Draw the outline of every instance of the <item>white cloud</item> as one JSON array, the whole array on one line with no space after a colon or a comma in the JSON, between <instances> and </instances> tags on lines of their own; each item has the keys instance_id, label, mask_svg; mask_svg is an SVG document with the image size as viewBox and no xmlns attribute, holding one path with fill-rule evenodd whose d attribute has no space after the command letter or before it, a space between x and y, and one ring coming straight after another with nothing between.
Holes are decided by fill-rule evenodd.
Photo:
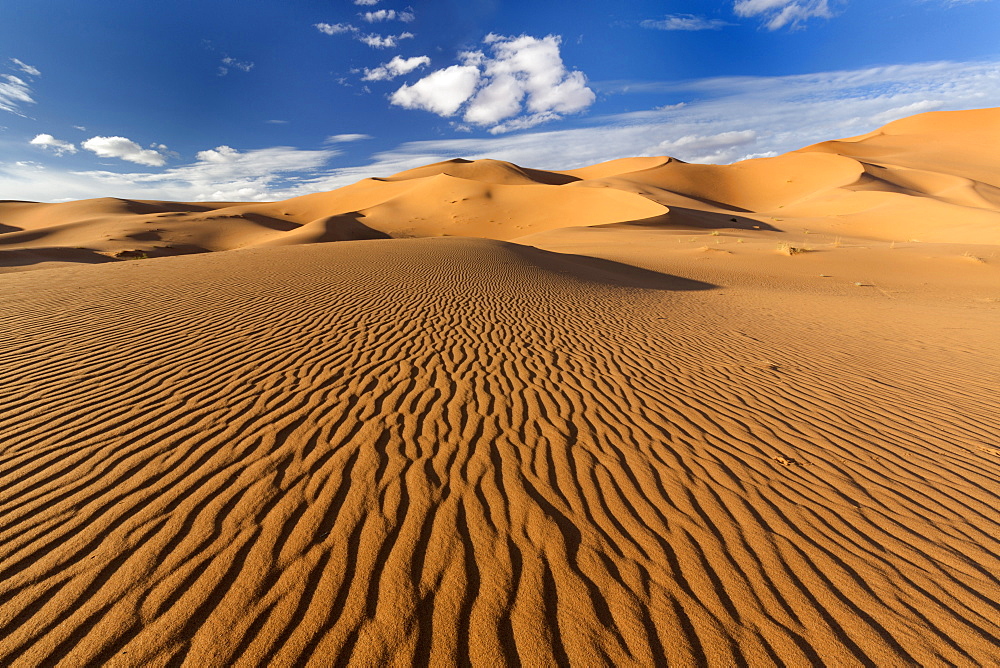
<instances>
[{"instance_id":1,"label":"white cloud","mask_svg":"<svg viewBox=\"0 0 1000 668\"><path fill-rule=\"evenodd\" d=\"M652 152L670 156L684 155L685 161L703 163L724 163L746 158L745 146L756 143L759 134L753 130L742 131L727 131L709 135L686 135L676 139L669 139L658 144Z\"/></svg>"},{"instance_id":2,"label":"white cloud","mask_svg":"<svg viewBox=\"0 0 1000 668\"><path fill-rule=\"evenodd\" d=\"M786 26L794 28L801 25L810 18L830 18L834 15L830 9L828 0L735 0L734 5L734 11L737 16L748 17L760 16L764 18L764 25L770 30L776 30Z\"/></svg>"},{"instance_id":3,"label":"white cloud","mask_svg":"<svg viewBox=\"0 0 1000 668\"><path fill-rule=\"evenodd\" d=\"M313 26L321 32L327 35L349 34L359 41L373 48L392 48L397 46L400 41L415 37L414 33L406 32L396 35L381 35L373 33L363 33L354 25L342 23L331 24L327 23L318 23ZM390 9L394 16L403 16ZM412 14L408 14L411 18L401 20L412 20ZM379 10L383 12L387 10Z\"/></svg>"},{"instance_id":4,"label":"white cloud","mask_svg":"<svg viewBox=\"0 0 1000 668\"><path fill-rule=\"evenodd\" d=\"M347 143L364 140L373 138L371 135L358 133L346 133L344 134L332 135L327 137L324 141L325 144L343 143Z\"/></svg>"},{"instance_id":5,"label":"white cloud","mask_svg":"<svg viewBox=\"0 0 1000 668\"><path fill-rule=\"evenodd\" d=\"M274 124L279 125L288 124L289 121L285 120L277 119L270 119L263 122L270 124Z\"/></svg>"},{"instance_id":6,"label":"white cloud","mask_svg":"<svg viewBox=\"0 0 1000 668\"><path fill-rule=\"evenodd\" d=\"M72 154L77 153L77 148L73 143L57 139L50 134L39 134L29 142L32 145L48 150L52 150L57 156L61 156L67 153Z\"/></svg>"},{"instance_id":7,"label":"white cloud","mask_svg":"<svg viewBox=\"0 0 1000 668\"><path fill-rule=\"evenodd\" d=\"M688 31L717 30L733 24L719 19L709 19L689 14L672 14L658 20L644 20L639 23L644 28L672 31Z\"/></svg>"},{"instance_id":8,"label":"white cloud","mask_svg":"<svg viewBox=\"0 0 1000 668\"><path fill-rule=\"evenodd\" d=\"M489 34L484 41L492 51L490 57L480 51L461 53L462 64L436 71L412 85L403 85L391 98L391 103L405 108L422 109L444 116L452 116L465 104L463 120L474 125L491 126L494 133L529 127L586 109L594 102L595 96L582 72L566 70L559 51L560 38L551 34L541 39L525 35L512 37Z\"/></svg>"},{"instance_id":9,"label":"white cloud","mask_svg":"<svg viewBox=\"0 0 1000 668\"><path fill-rule=\"evenodd\" d=\"M396 15L395 10L390 10L382 9L371 12L367 12L361 15L364 20L371 23L395 19Z\"/></svg>"},{"instance_id":10,"label":"white cloud","mask_svg":"<svg viewBox=\"0 0 1000 668\"><path fill-rule=\"evenodd\" d=\"M27 82L16 76L12 75L0 75L0 110L23 116L19 110L19 106L23 103L31 104L35 102L31 95L31 89Z\"/></svg>"},{"instance_id":11,"label":"white cloud","mask_svg":"<svg viewBox=\"0 0 1000 668\"><path fill-rule=\"evenodd\" d=\"M20 104L31 104L35 102L31 95L30 84L19 76L5 74L0 76L0 111L5 111L20 116L25 116L20 111ZM40 76L41 72L35 67L25 63L17 58L9 58L10 69L15 69L24 75L30 77Z\"/></svg>"},{"instance_id":12,"label":"white cloud","mask_svg":"<svg viewBox=\"0 0 1000 668\"><path fill-rule=\"evenodd\" d=\"M30 76L40 76L41 72L35 67L27 64L16 58L10 58L10 62L22 72Z\"/></svg>"},{"instance_id":13,"label":"white cloud","mask_svg":"<svg viewBox=\"0 0 1000 668\"><path fill-rule=\"evenodd\" d=\"M413 11L402 11L398 12L392 9L381 9L376 11L366 12L360 15L366 22L373 23L394 20L398 20L404 22L412 22L415 18Z\"/></svg>"},{"instance_id":14,"label":"white cloud","mask_svg":"<svg viewBox=\"0 0 1000 668\"><path fill-rule=\"evenodd\" d=\"M455 65L436 71L411 85L404 85L389 98L392 104L410 109L424 109L442 116L452 116L473 95L480 80L480 72L478 67L470 65Z\"/></svg>"},{"instance_id":15,"label":"white cloud","mask_svg":"<svg viewBox=\"0 0 1000 668\"><path fill-rule=\"evenodd\" d=\"M278 147L242 152L228 146L220 146L213 149L197 152L195 163L172 168L158 174L114 174L106 172L83 173L115 187L126 187L133 181L138 187L157 188L182 192L196 200L238 201L272 199L271 185L280 180L283 174L318 168L340 152L332 149L309 151L286 147Z\"/></svg>"},{"instance_id":16,"label":"white cloud","mask_svg":"<svg viewBox=\"0 0 1000 668\"><path fill-rule=\"evenodd\" d=\"M489 129L490 134L498 135L513 131L522 130L537 126L543 123L560 118L558 114L551 112L542 112L516 118L499 123Z\"/></svg>"},{"instance_id":17,"label":"white cloud","mask_svg":"<svg viewBox=\"0 0 1000 668\"><path fill-rule=\"evenodd\" d=\"M304 150L288 147L277 147L241 152L227 146L199 152L196 162L155 172L119 173L108 171L69 171L50 168L34 163L0 163L0 193L11 193L16 199L46 201L109 196L139 199L161 199L179 201L255 201L284 198L298 194L299 174L313 174L340 151L334 149Z\"/></svg>"},{"instance_id":18,"label":"white cloud","mask_svg":"<svg viewBox=\"0 0 1000 668\"><path fill-rule=\"evenodd\" d=\"M415 35L409 32L404 32L398 35L388 35L384 36L375 34L359 35L358 40L367 45L374 48L392 48L397 46L399 41L413 38Z\"/></svg>"},{"instance_id":19,"label":"white cloud","mask_svg":"<svg viewBox=\"0 0 1000 668\"><path fill-rule=\"evenodd\" d=\"M359 29L352 25L339 23L335 24L322 23L318 23L313 26L326 35L333 35L345 33L357 33Z\"/></svg>"},{"instance_id":20,"label":"white cloud","mask_svg":"<svg viewBox=\"0 0 1000 668\"><path fill-rule=\"evenodd\" d=\"M883 125L892 121L900 118L930 111L938 110L946 107L947 105L943 100L933 99L923 99L911 103L891 108L882 112L874 114L871 119L873 124L878 125Z\"/></svg>"},{"instance_id":21,"label":"white cloud","mask_svg":"<svg viewBox=\"0 0 1000 668\"><path fill-rule=\"evenodd\" d=\"M365 68L362 80L367 81L390 80L402 75L407 74L420 67L426 66L430 64L430 58L426 56L421 56L404 59L396 56L389 61L373 69Z\"/></svg>"},{"instance_id":22,"label":"white cloud","mask_svg":"<svg viewBox=\"0 0 1000 668\"><path fill-rule=\"evenodd\" d=\"M223 145L215 148L198 152L196 156L199 162L208 163L223 164L235 161L240 154L237 150L231 147Z\"/></svg>"},{"instance_id":23,"label":"white cloud","mask_svg":"<svg viewBox=\"0 0 1000 668\"><path fill-rule=\"evenodd\" d=\"M372 6L377 4L380 0L354 0L354 5L365 6Z\"/></svg>"},{"instance_id":24,"label":"white cloud","mask_svg":"<svg viewBox=\"0 0 1000 668\"><path fill-rule=\"evenodd\" d=\"M88 139L82 143L83 148L93 152L100 157L110 157L150 166L163 166L166 161L165 157L156 151L149 149L144 149L137 143L124 137L116 136L104 137L98 136Z\"/></svg>"},{"instance_id":25,"label":"white cloud","mask_svg":"<svg viewBox=\"0 0 1000 668\"><path fill-rule=\"evenodd\" d=\"M219 66L218 71L219 76L225 76L232 69L237 69L248 73L255 65L255 63L248 61L240 61L231 57L227 56L222 59L222 65Z\"/></svg>"}]
</instances>

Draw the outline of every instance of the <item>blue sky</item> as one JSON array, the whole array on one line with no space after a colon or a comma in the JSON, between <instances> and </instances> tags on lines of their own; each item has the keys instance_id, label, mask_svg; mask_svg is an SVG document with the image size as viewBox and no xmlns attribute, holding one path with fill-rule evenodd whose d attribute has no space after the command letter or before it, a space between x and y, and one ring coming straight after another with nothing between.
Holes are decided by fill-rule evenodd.
<instances>
[{"instance_id":1,"label":"blue sky","mask_svg":"<svg viewBox=\"0 0 1000 668\"><path fill-rule=\"evenodd\" d=\"M1000 106L1000 0L755 0L653 1L349 0L301 1L173 0L165 3L136 0L34 0L29 3L4 3L0 32L0 199L55 201L101 196L188 200L264 200L316 192L442 159L492 157L540 168L570 168L630 155L671 155L690 161L722 163L785 152L820 140L864 133L894 119L923 111Z\"/></svg>"}]
</instances>

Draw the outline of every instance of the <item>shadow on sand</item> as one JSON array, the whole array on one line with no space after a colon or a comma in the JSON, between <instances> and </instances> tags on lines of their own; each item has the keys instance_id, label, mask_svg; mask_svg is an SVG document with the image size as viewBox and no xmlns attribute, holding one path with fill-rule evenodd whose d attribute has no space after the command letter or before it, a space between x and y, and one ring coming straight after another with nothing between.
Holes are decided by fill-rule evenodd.
<instances>
[{"instance_id":1,"label":"shadow on sand","mask_svg":"<svg viewBox=\"0 0 1000 668\"><path fill-rule=\"evenodd\" d=\"M644 219L593 226L600 228L629 227L641 227L683 230L702 229L730 229L776 231L783 231L762 221L746 217L737 212L728 212L724 213L703 211L670 205L668 213Z\"/></svg>"},{"instance_id":2,"label":"shadow on sand","mask_svg":"<svg viewBox=\"0 0 1000 668\"><path fill-rule=\"evenodd\" d=\"M560 253L508 242L510 249L517 255L529 262L546 270L570 276L582 281L623 287L658 290L683 291L712 290L721 287L713 284L654 271L615 261L590 256Z\"/></svg>"},{"instance_id":3,"label":"shadow on sand","mask_svg":"<svg viewBox=\"0 0 1000 668\"><path fill-rule=\"evenodd\" d=\"M0 251L0 268L7 267L20 267L49 262L58 262L88 264L110 263L120 261L89 249L58 247L41 247L43 248L19 249L14 249Z\"/></svg>"}]
</instances>

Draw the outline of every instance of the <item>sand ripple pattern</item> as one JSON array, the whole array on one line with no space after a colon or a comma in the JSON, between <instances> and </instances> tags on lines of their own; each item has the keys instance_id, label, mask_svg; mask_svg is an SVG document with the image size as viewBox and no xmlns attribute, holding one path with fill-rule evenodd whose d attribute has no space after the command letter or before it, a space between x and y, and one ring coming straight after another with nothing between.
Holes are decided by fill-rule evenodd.
<instances>
[{"instance_id":1,"label":"sand ripple pattern","mask_svg":"<svg viewBox=\"0 0 1000 668\"><path fill-rule=\"evenodd\" d=\"M1000 502L997 397L977 364L930 356L918 368L890 352L835 338L777 350L712 316L710 292L638 289L562 258L492 241L410 239L247 251L10 276L0 300L0 664L90 666L484 665L876 666L989 664L1000 648ZM806 366L797 360L823 346L825 358ZM840 365L838 356L855 355L871 364Z\"/></svg>"}]
</instances>

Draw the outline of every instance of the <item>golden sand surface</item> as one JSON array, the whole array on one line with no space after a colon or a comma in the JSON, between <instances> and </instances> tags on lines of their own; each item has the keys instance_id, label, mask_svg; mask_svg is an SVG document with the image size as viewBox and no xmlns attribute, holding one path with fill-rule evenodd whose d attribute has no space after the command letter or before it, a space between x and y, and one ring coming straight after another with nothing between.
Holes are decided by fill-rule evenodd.
<instances>
[{"instance_id":1,"label":"golden sand surface","mask_svg":"<svg viewBox=\"0 0 1000 668\"><path fill-rule=\"evenodd\" d=\"M0 423L0 666L582 665L990 666L1000 655L1000 165L1000 109L925 114L893 123L871 134L728 166L693 165L667 158L633 158L562 172L534 170L498 161L451 161L275 203L179 203L101 199L59 204L0 202Z\"/></svg>"}]
</instances>

